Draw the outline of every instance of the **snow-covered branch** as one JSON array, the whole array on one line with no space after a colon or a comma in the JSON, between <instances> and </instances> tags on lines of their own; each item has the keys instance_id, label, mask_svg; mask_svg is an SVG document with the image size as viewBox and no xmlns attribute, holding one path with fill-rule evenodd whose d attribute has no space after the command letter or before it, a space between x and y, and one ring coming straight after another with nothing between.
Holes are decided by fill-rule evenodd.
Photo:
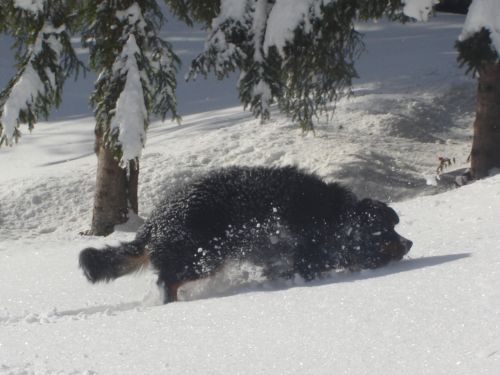
<instances>
[{"instance_id":1,"label":"snow-covered branch","mask_svg":"<svg viewBox=\"0 0 500 375\"><path fill-rule=\"evenodd\" d=\"M11 82L7 90L2 93L2 102L0 121L0 144L4 142L11 146L20 134L18 128L21 123L28 123L31 130L39 115L48 113L47 105L56 101L59 88L56 78L58 72L62 46L58 36L65 31L64 25L56 29L48 20L39 32L35 41L28 54L22 70ZM47 64L47 60L51 60L51 64Z\"/></svg>"},{"instance_id":2,"label":"snow-covered branch","mask_svg":"<svg viewBox=\"0 0 500 375\"><path fill-rule=\"evenodd\" d=\"M134 35L130 34L121 54L119 62L114 67L116 74L126 76L124 87L118 98L114 115L111 120L110 129L112 134L116 134L121 146L122 154L122 164L129 161L138 159L144 146L146 137L145 126L148 120L148 114L144 100L144 94L141 79L141 75L138 66L136 56L140 54L140 50L136 42Z\"/></svg>"},{"instance_id":3,"label":"snow-covered branch","mask_svg":"<svg viewBox=\"0 0 500 375\"><path fill-rule=\"evenodd\" d=\"M28 11L34 14L38 13L42 11L46 2L46 0L15 0L14 5L16 8Z\"/></svg>"},{"instance_id":4,"label":"snow-covered branch","mask_svg":"<svg viewBox=\"0 0 500 375\"><path fill-rule=\"evenodd\" d=\"M162 16L152 2L148 4L135 2L122 9L119 4L110 3L100 8L96 18L84 33L84 38L89 41L91 63L99 73L91 99L94 106L98 133L103 135L104 144L109 148L122 167L130 161L139 159L146 140L146 132L151 114L158 114L164 117L169 110L177 119L175 93L177 68L179 60L168 43L157 36ZM103 29L115 30L114 34L102 34ZM121 46L121 50L117 54L117 46Z\"/></svg>"},{"instance_id":5,"label":"snow-covered branch","mask_svg":"<svg viewBox=\"0 0 500 375\"><path fill-rule=\"evenodd\" d=\"M429 16L433 10L433 6L439 3L440 0L403 0L404 4L403 12L407 16L417 20L418 21L427 21Z\"/></svg>"},{"instance_id":6,"label":"snow-covered branch","mask_svg":"<svg viewBox=\"0 0 500 375\"><path fill-rule=\"evenodd\" d=\"M490 32L490 36L493 48L494 48L500 57L500 0L474 0L470 6L464 25L463 30L459 38L461 42L471 37L476 33L481 31L484 28Z\"/></svg>"}]
</instances>

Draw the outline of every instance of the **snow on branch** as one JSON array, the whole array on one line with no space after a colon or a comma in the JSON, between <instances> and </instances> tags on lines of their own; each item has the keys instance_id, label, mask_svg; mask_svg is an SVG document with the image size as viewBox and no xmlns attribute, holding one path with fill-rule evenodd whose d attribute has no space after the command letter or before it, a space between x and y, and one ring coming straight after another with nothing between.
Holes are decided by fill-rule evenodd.
<instances>
[{"instance_id":1,"label":"snow on branch","mask_svg":"<svg viewBox=\"0 0 500 375\"><path fill-rule=\"evenodd\" d=\"M62 45L57 35L65 31L65 26L55 28L50 22L46 22L38 34L34 44L29 52L24 68L13 80L6 91L2 93L4 103L1 110L0 123L0 145L4 142L11 146L20 134L18 128L21 123L28 123L31 130L39 114L48 114L48 104L55 101L55 97L58 90L55 73L49 67L39 64L43 54L49 54L53 62L57 65L60 59Z\"/></svg>"},{"instance_id":2,"label":"snow on branch","mask_svg":"<svg viewBox=\"0 0 500 375\"><path fill-rule=\"evenodd\" d=\"M217 71L220 67L223 72L225 66L233 67L233 60L241 57L241 50L228 40L224 31L237 25L244 30L253 32L256 47L255 61L261 61L260 46L264 53L268 53L270 47L275 47L283 58L284 56L284 49L288 43L293 43L295 32L300 27L307 35L312 29L311 20L322 18L322 9L336 0L277 0L273 1L263 0L221 0L220 14L214 19L211 26L212 32L205 45L205 51L218 52L218 61L213 61L213 68ZM403 10L405 15L420 21L426 21L432 11L433 5L437 4L440 0L402 0L404 5ZM250 30L247 24L250 19L252 26ZM262 39L262 45L257 44ZM218 71L218 76L224 75Z\"/></svg>"},{"instance_id":3,"label":"snow on branch","mask_svg":"<svg viewBox=\"0 0 500 375\"><path fill-rule=\"evenodd\" d=\"M476 33L481 31L482 27L490 32L490 37L494 48L500 57L500 0L474 0L470 6L464 25L462 33L459 37L459 41L463 41L471 37Z\"/></svg>"},{"instance_id":4,"label":"snow on branch","mask_svg":"<svg viewBox=\"0 0 500 375\"><path fill-rule=\"evenodd\" d=\"M0 142L6 142L10 147L19 136L17 128L19 127L19 119L22 111L29 111L33 106L37 96L44 90L44 86L38 74L29 62L25 69L17 81L14 85L10 94L2 109L2 114L0 118L0 125L1 129L0 138Z\"/></svg>"},{"instance_id":5,"label":"snow on branch","mask_svg":"<svg viewBox=\"0 0 500 375\"><path fill-rule=\"evenodd\" d=\"M342 17L354 18L357 12L351 7L336 6L337 0L223 0L221 4L220 12L211 25L211 32L206 41L204 52L193 61L189 77L194 78L198 72L206 76L211 70L219 78L224 78L227 73L234 70L240 70L240 77L238 87L240 98L245 108L250 107L254 115L266 120L270 115L270 105L277 100L279 108L292 115L292 119L299 119L304 129L312 128L311 118L335 98L342 95L355 73L351 63L359 48L359 38L357 33L350 27L351 23L341 23Z\"/></svg>"},{"instance_id":6,"label":"snow on branch","mask_svg":"<svg viewBox=\"0 0 500 375\"><path fill-rule=\"evenodd\" d=\"M434 5L438 4L440 0L403 0L404 4L403 13L407 16L415 19L418 21L427 21L429 16L431 13Z\"/></svg>"},{"instance_id":7,"label":"snow on branch","mask_svg":"<svg viewBox=\"0 0 500 375\"><path fill-rule=\"evenodd\" d=\"M144 146L146 138L145 126L147 122L148 114L144 100L144 94L141 79L141 74L137 62L136 55L140 55L140 50L136 42L134 35L130 34L121 54L120 58L113 68L119 75L126 74L125 83L123 90L120 94L116 103L116 109L110 125L111 134L116 134L121 147L122 155L122 164L129 161L138 159Z\"/></svg>"},{"instance_id":8,"label":"snow on branch","mask_svg":"<svg viewBox=\"0 0 500 375\"><path fill-rule=\"evenodd\" d=\"M135 1L130 7L124 10L120 11L120 10L116 11L116 16L120 21L125 22L129 25L132 26L132 25L144 32L147 25L144 18L140 7Z\"/></svg>"},{"instance_id":9,"label":"snow on branch","mask_svg":"<svg viewBox=\"0 0 500 375\"><path fill-rule=\"evenodd\" d=\"M91 64L100 72L91 99L96 119L96 129L103 137L104 143L123 168L128 162L140 158L146 139L146 132L151 114L159 114L164 118L168 112L172 113L173 118L177 119L175 92L177 69L180 61L173 51L171 45L158 35L162 21L160 10L153 2L132 2L125 10L111 1L97 13L97 18L82 35L88 40L92 40L92 44L89 43ZM118 30L113 33L102 33L103 29Z\"/></svg>"},{"instance_id":10,"label":"snow on branch","mask_svg":"<svg viewBox=\"0 0 500 375\"><path fill-rule=\"evenodd\" d=\"M227 19L231 19L242 22L248 5L248 0L221 0L221 6L220 4L221 9L219 17L217 17L215 23L218 24L222 20Z\"/></svg>"},{"instance_id":11,"label":"snow on branch","mask_svg":"<svg viewBox=\"0 0 500 375\"><path fill-rule=\"evenodd\" d=\"M42 11L45 3L45 0L15 0L14 2L14 6L19 9L25 10L35 14Z\"/></svg>"},{"instance_id":12,"label":"snow on branch","mask_svg":"<svg viewBox=\"0 0 500 375\"><path fill-rule=\"evenodd\" d=\"M271 46L275 46L283 58L284 56L284 48L288 42L292 42L294 37L294 31L303 23L306 33L311 29L309 14L311 7L318 0L277 0L271 11L267 22L268 26L265 35L263 48L267 52Z\"/></svg>"}]
</instances>

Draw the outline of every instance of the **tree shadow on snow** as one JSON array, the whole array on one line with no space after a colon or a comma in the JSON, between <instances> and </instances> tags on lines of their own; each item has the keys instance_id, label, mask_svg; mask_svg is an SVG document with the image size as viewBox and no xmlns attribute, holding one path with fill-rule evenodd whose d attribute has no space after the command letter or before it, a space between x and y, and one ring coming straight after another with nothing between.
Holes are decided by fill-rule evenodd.
<instances>
[{"instance_id":1,"label":"tree shadow on snow","mask_svg":"<svg viewBox=\"0 0 500 375\"><path fill-rule=\"evenodd\" d=\"M370 151L369 153L356 155L356 160L343 164L340 169L335 175L336 179L349 187L358 197L367 197L388 202L396 201L414 196L420 195L425 192L428 194L434 192L435 188L427 185L425 179L416 171L414 166L407 164L402 164L401 161L392 156Z\"/></svg>"}]
</instances>

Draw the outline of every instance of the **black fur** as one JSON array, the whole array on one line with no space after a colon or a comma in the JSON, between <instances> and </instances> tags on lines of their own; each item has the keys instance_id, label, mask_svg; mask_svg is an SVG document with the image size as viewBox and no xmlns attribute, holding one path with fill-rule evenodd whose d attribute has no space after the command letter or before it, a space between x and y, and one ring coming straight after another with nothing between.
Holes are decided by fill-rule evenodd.
<instances>
[{"instance_id":1,"label":"black fur","mask_svg":"<svg viewBox=\"0 0 500 375\"><path fill-rule=\"evenodd\" d=\"M409 250L411 242L398 235L393 229L399 220L397 214L384 203L367 199L359 201L350 191L334 183L328 184L315 175L305 173L295 168L233 167L210 172L174 190L155 210L149 219L138 231L136 240L132 243L102 250L86 249L80 254L80 263L89 281L110 280L132 271L143 261L132 261L146 254L158 274L159 284L165 285L169 293L165 301L175 300L177 287L184 282L208 276L220 269L228 259L250 261L263 268L269 278L289 277L296 273L309 280L328 270L342 268L355 269L374 268L402 258Z\"/></svg>"},{"instance_id":2,"label":"black fur","mask_svg":"<svg viewBox=\"0 0 500 375\"><path fill-rule=\"evenodd\" d=\"M79 257L79 264L88 280L94 283L100 281L110 281L129 273L137 270L145 263L141 261L141 256L145 256L145 243L137 239L129 243L121 243L118 247L107 246L103 249L88 248L81 251Z\"/></svg>"}]
</instances>

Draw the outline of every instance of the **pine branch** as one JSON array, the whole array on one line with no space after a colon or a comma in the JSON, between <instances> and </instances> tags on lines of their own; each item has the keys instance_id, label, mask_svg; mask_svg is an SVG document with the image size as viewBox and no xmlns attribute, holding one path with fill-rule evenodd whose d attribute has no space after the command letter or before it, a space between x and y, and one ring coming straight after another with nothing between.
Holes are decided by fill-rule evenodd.
<instances>
[{"instance_id":1,"label":"pine branch","mask_svg":"<svg viewBox=\"0 0 500 375\"><path fill-rule=\"evenodd\" d=\"M138 158L145 139L145 134L151 114L158 114L164 119L169 112L174 119L178 119L175 91L177 85L176 76L180 61L173 51L171 45L159 37L159 31L164 19L156 2L145 0L140 2L121 1L113 3L102 1L98 3L88 2L85 12L86 16L85 30L82 35L82 43L89 48L91 67L99 73L91 99L96 119L96 131L104 136L104 143L113 153L115 158L122 163ZM128 111L132 106L137 111ZM135 121L128 121L127 117L133 118ZM125 134L136 134L127 138Z\"/></svg>"},{"instance_id":2,"label":"pine branch","mask_svg":"<svg viewBox=\"0 0 500 375\"><path fill-rule=\"evenodd\" d=\"M480 31L476 33L464 40L456 42L455 46L459 53L457 60L460 67L466 66L466 74L470 73L474 75L488 65L499 61L498 53L492 47L492 41L490 35L490 31L483 27Z\"/></svg>"},{"instance_id":3,"label":"pine branch","mask_svg":"<svg viewBox=\"0 0 500 375\"><path fill-rule=\"evenodd\" d=\"M39 117L47 118L52 107L60 105L61 93L64 81L68 74L78 71L83 66L77 58L70 42L70 38L64 25L55 27L51 21L45 21L36 34L36 38L23 55L16 76L8 83L7 88L0 93L0 144L13 145L20 136L19 125L26 122L30 131L32 130Z\"/></svg>"}]
</instances>

